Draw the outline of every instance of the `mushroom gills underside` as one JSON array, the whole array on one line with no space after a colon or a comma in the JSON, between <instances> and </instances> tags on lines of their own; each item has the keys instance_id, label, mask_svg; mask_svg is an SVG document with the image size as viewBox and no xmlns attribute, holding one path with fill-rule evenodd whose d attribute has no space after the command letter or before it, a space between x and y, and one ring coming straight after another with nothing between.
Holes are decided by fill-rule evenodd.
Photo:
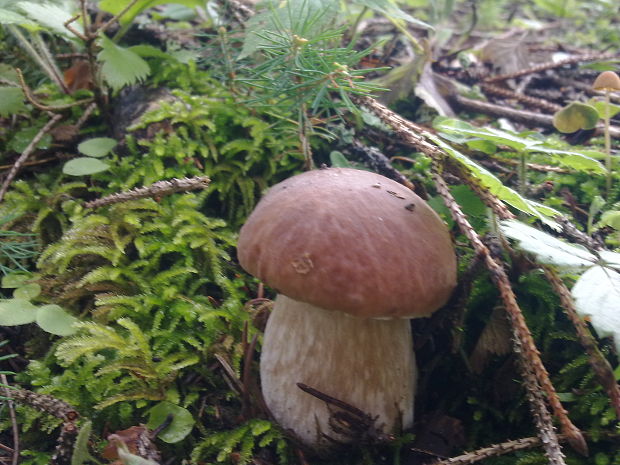
<instances>
[{"instance_id":1,"label":"mushroom gills underside","mask_svg":"<svg viewBox=\"0 0 620 465\"><path fill-rule=\"evenodd\" d=\"M263 394L267 405L276 421L311 449L322 451L331 449L339 442L345 443L377 438L383 433L394 433L412 425L415 385L417 376L410 324L408 319L377 320L356 318L341 312L326 310L278 294L266 328L261 356L260 369ZM329 398L341 401L368 414L374 421L334 402ZM322 400L299 388L298 382L327 396Z\"/></svg>"}]
</instances>

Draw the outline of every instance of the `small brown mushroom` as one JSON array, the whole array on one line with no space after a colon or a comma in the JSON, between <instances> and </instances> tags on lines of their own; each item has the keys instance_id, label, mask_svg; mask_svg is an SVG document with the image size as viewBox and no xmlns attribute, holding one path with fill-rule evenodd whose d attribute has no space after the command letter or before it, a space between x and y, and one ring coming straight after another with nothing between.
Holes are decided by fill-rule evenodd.
<instances>
[{"instance_id":1,"label":"small brown mushroom","mask_svg":"<svg viewBox=\"0 0 620 465\"><path fill-rule=\"evenodd\" d=\"M620 91L620 78L615 72L611 71L604 71L598 75L594 82L592 86L593 89L599 91Z\"/></svg>"},{"instance_id":2,"label":"small brown mushroom","mask_svg":"<svg viewBox=\"0 0 620 465\"><path fill-rule=\"evenodd\" d=\"M413 402L416 374L409 318L427 316L446 303L456 283L456 260L451 239L444 223L426 203L406 187L375 173L345 168L332 168L302 173L272 187L259 203L239 233L238 254L241 265L249 272L280 292L266 327L261 357L261 383L266 403L277 421L315 451L326 452L335 445L328 437L340 442L349 442L356 439L334 423L339 408L315 397L297 387L300 383L361 410L374 419L373 428L388 433L410 427L413 421Z\"/></svg>"}]
</instances>

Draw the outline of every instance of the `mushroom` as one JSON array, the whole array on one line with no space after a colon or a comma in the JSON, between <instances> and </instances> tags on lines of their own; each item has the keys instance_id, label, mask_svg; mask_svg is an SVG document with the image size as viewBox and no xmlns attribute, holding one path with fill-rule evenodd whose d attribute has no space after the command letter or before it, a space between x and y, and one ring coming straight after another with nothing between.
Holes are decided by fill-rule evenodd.
<instances>
[{"instance_id":1,"label":"mushroom","mask_svg":"<svg viewBox=\"0 0 620 465\"><path fill-rule=\"evenodd\" d=\"M611 191L612 177L611 141L610 132L610 92L615 91L620 91L620 78L614 71L605 71L598 75L593 84L592 88L597 91L604 91L605 95L604 133L606 160L607 177L606 178L606 191L608 197Z\"/></svg>"},{"instance_id":2,"label":"mushroom","mask_svg":"<svg viewBox=\"0 0 620 465\"><path fill-rule=\"evenodd\" d=\"M412 425L416 371L409 318L427 316L446 303L456 283L456 259L449 232L441 219L424 201L404 186L375 173L347 168L329 168L302 173L273 186L258 204L240 231L237 255L243 268L279 292L265 330L260 363L262 391L267 405L276 421L316 453L328 453L338 442L351 442L365 435L397 432Z\"/></svg>"}]
</instances>

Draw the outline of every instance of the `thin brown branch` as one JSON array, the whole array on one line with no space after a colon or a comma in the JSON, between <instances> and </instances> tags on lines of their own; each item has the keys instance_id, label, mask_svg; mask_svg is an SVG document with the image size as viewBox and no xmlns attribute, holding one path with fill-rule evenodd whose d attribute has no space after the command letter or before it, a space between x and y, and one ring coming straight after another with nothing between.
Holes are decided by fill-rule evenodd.
<instances>
[{"instance_id":1,"label":"thin brown branch","mask_svg":"<svg viewBox=\"0 0 620 465\"><path fill-rule=\"evenodd\" d=\"M9 415L12 427L13 441L12 465L17 465L19 460L20 452L19 427L17 423L15 411L13 403L11 400L7 402L9 411ZM4 392L7 398L12 399L11 392L12 390L9 386L7 378L5 374L0 374L0 380L4 386Z\"/></svg>"},{"instance_id":2,"label":"thin brown branch","mask_svg":"<svg viewBox=\"0 0 620 465\"><path fill-rule=\"evenodd\" d=\"M561 106L543 99L529 96L521 93L516 92L490 84L481 84L481 90L487 94L499 96L508 99L516 100L531 107L539 108L548 112L553 113L558 111L562 108Z\"/></svg>"},{"instance_id":3,"label":"thin brown branch","mask_svg":"<svg viewBox=\"0 0 620 465\"><path fill-rule=\"evenodd\" d=\"M95 200L87 202L83 205L87 208L96 208L106 205L144 198L155 197L159 197L175 193L207 188L211 179L205 176L198 176L191 178L185 178L179 179L175 178L168 180L159 181L148 186L114 194Z\"/></svg>"},{"instance_id":4,"label":"thin brown branch","mask_svg":"<svg viewBox=\"0 0 620 465\"><path fill-rule=\"evenodd\" d=\"M50 112L66 110L74 107L93 102L92 98L83 99L67 104L63 105L49 106L43 104L37 101L34 97L31 90L26 83L23 76L21 69L15 68L16 72L18 76L22 90L27 100L36 108L42 111L50 111Z\"/></svg>"},{"instance_id":5,"label":"thin brown branch","mask_svg":"<svg viewBox=\"0 0 620 465\"><path fill-rule=\"evenodd\" d=\"M555 62L548 62L537 65L512 73L494 76L485 79L484 82L487 83L502 81L540 72L551 69L559 68L568 65L576 64L584 62L593 61L606 60L618 57L618 52L613 52L611 53L597 53L573 56L563 60L559 60Z\"/></svg>"},{"instance_id":6,"label":"thin brown branch","mask_svg":"<svg viewBox=\"0 0 620 465\"><path fill-rule=\"evenodd\" d=\"M93 31L93 35L97 36L96 35L107 30L114 22L116 22L132 8L136 4L138 0L131 0L124 9L120 11L120 12L98 28L96 31Z\"/></svg>"},{"instance_id":7,"label":"thin brown branch","mask_svg":"<svg viewBox=\"0 0 620 465\"><path fill-rule=\"evenodd\" d=\"M534 344L531 334L528 329L504 269L493 257L489 250L472 227L451 194L446 183L438 172L438 165L434 163L433 177L438 193L440 194L459 228L472 244L478 256L482 257L491 275L492 279L499 291L513 331L513 350L517 354L530 406L537 428L538 434L545 448L545 452L551 465L565 465L564 458L551 418L543 397L541 386L545 389L548 395L558 397L540 360L540 355ZM562 414L566 418L566 412L560 405L560 411L554 411L565 429L567 422L559 418ZM584 446L586 441L582 439ZM572 425L569 419L568 424Z\"/></svg>"},{"instance_id":8,"label":"thin brown branch","mask_svg":"<svg viewBox=\"0 0 620 465\"><path fill-rule=\"evenodd\" d=\"M0 189L0 201L1 203L11 183L23 165L34 150L35 150L36 146L42 139L62 117L62 115L54 115L39 131L34 137L19 157L15 162L12 168L9 172Z\"/></svg>"}]
</instances>

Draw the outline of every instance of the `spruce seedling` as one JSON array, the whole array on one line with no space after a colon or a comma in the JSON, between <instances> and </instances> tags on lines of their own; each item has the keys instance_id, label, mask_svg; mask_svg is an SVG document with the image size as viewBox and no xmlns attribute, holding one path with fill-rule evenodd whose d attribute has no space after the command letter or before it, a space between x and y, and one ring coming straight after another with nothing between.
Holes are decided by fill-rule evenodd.
<instances>
[{"instance_id":1,"label":"spruce seedling","mask_svg":"<svg viewBox=\"0 0 620 465\"><path fill-rule=\"evenodd\" d=\"M610 133L610 92L620 90L620 78L614 71L603 71L596 79L593 85L593 89L599 91L604 91L605 95L604 133L606 160L607 175L606 184L606 193L608 198L610 193L612 180L611 144Z\"/></svg>"}]
</instances>

